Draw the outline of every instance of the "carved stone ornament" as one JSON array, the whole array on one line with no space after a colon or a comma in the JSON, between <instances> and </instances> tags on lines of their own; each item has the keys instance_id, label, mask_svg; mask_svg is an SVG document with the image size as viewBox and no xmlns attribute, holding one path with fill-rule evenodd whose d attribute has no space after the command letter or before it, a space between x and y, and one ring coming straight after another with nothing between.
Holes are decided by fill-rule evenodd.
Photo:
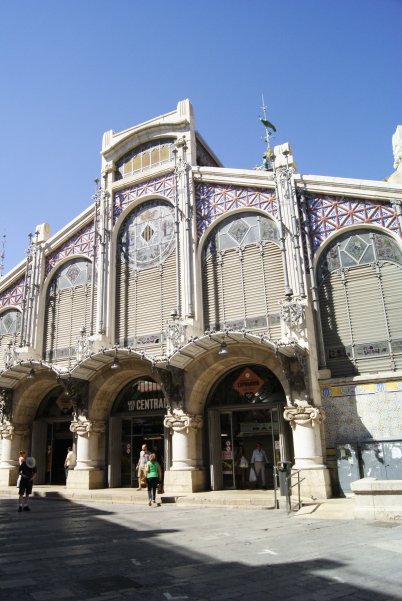
<instances>
[{"instance_id":1,"label":"carved stone ornament","mask_svg":"<svg viewBox=\"0 0 402 601\"><path fill-rule=\"evenodd\" d=\"M89 420L85 413L73 413L73 419L70 425L70 431L79 436L86 436L88 437L92 434L99 434L104 433L106 429L106 425L104 421L96 420Z\"/></svg>"},{"instance_id":2,"label":"carved stone ornament","mask_svg":"<svg viewBox=\"0 0 402 601\"><path fill-rule=\"evenodd\" d=\"M155 368L163 392L169 407L183 407L184 391L184 372L182 369L170 366L166 369L160 368Z\"/></svg>"},{"instance_id":3,"label":"carved stone ornament","mask_svg":"<svg viewBox=\"0 0 402 601\"><path fill-rule=\"evenodd\" d=\"M190 428L196 430L202 428L203 422L203 417L200 415L187 414L181 409L173 409L168 412L164 419L164 426L167 428L177 432L186 431L188 432Z\"/></svg>"},{"instance_id":4,"label":"carved stone ornament","mask_svg":"<svg viewBox=\"0 0 402 601\"><path fill-rule=\"evenodd\" d=\"M297 299L290 300L286 299L280 301L280 313L281 319L285 322L288 327L299 331L303 328L305 320L305 306Z\"/></svg>"},{"instance_id":5,"label":"carved stone ornament","mask_svg":"<svg viewBox=\"0 0 402 601\"><path fill-rule=\"evenodd\" d=\"M325 416L322 410L316 407L306 404L307 405L302 405L290 407L286 407L284 411L284 419L290 422L291 427L295 429L297 425L305 425L309 423L314 427L321 424L324 420Z\"/></svg>"},{"instance_id":6,"label":"carved stone ornament","mask_svg":"<svg viewBox=\"0 0 402 601\"><path fill-rule=\"evenodd\" d=\"M0 389L0 423L11 420L12 402L12 391L5 389Z\"/></svg>"},{"instance_id":7,"label":"carved stone ornament","mask_svg":"<svg viewBox=\"0 0 402 601\"><path fill-rule=\"evenodd\" d=\"M3 419L0 424L0 436L5 439L7 438L12 439L13 437L14 431L14 427L11 422L7 419Z\"/></svg>"}]
</instances>

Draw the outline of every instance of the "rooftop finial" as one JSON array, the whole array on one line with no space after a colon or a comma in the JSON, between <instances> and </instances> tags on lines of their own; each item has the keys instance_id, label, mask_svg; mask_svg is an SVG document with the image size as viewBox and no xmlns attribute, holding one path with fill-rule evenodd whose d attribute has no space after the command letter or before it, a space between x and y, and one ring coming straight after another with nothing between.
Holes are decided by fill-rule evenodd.
<instances>
[{"instance_id":1,"label":"rooftop finial","mask_svg":"<svg viewBox=\"0 0 402 601\"><path fill-rule=\"evenodd\" d=\"M4 276L3 275L4 265L5 253L6 235L4 234L1 239L0 248L0 277Z\"/></svg>"},{"instance_id":2,"label":"rooftop finial","mask_svg":"<svg viewBox=\"0 0 402 601\"><path fill-rule=\"evenodd\" d=\"M267 146L265 152L263 156L263 169L269 170L272 169L272 161L273 155L272 151L270 147L270 138L273 133L276 132L276 128L267 118L267 107L265 104L264 96L262 94L262 107L263 117L258 117L265 128L265 135L264 140Z\"/></svg>"}]
</instances>

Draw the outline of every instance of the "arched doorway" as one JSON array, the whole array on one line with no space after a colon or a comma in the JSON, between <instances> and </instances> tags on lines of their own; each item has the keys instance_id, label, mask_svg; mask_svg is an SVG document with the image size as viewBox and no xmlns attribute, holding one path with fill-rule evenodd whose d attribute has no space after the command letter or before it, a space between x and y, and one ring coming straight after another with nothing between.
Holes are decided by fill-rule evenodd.
<instances>
[{"instance_id":1,"label":"arched doorway","mask_svg":"<svg viewBox=\"0 0 402 601\"><path fill-rule=\"evenodd\" d=\"M252 455L257 443L261 444L266 453L269 465L266 469L266 488L273 488L273 466L280 461L292 459L293 454L289 426L283 421L283 410L286 400L284 391L278 379L269 369L260 365L243 365L229 372L216 384L209 397L207 408L211 486L212 490L243 488L255 488L254 484L249 483L249 471ZM248 463L248 468L241 468L239 464L239 452L242 447Z\"/></svg>"},{"instance_id":2,"label":"arched doorway","mask_svg":"<svg viewBox=\"0 0 402 601\"><path fill-rule=\"evenodd\" d=\"M149 377L145 376L136 379L128 384L118 395L113 406L109 431L111 466L112 471L109 486L138 487L137 472L136 468L142 444L147 444L149 451L156 453L159 463L164 467L168 459L168 449L166 433L163 424L164 417L167 409L167 403L159 384Z\"/></svg>"},{"instance_id":3,"label":"arched doorway","mask_svg":"<svg viewBox=\"0 0 402 601\"><path fill-rule=\"evenodd\" d=\"M74 435L70 430L73 408L72 398L63 386L57 386L48 393L40 404L33 426L32 439L32 454L37 458L38 474L38 483L53 484L65 484L65 474L64 463L68 447L75 447Z\"/></svg>"}]
</instances>

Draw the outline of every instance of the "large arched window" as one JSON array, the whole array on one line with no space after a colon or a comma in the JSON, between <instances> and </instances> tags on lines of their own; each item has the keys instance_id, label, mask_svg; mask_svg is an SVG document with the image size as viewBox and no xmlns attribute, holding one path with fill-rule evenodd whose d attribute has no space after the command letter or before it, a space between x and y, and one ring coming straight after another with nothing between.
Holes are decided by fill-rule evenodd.
<instances>
[{"instance_id":1,"label":"large arched window","mask_svg":"<svg viewBox=\"0 0 402 601\"><path fill-rule=\"evenodd\" d=\"M89 335L91 327L90 321L91 317L92 285L91 277L92 271L92 265L89 260L81 259L76 259L64 264L56 273L52 279L47 293L45 315L44 346L44 357L46 361L71 366L76 360L76 354L77 342L84 328ZM93 322L96 316L96 303L94 303Z\"/></svg>"},{"instance_id":2,"label":"large arched window","mask_svg":"<svg viewBox=\"0 0 402 601\"><path fill-rule=\"evenodd\" d=\"M163 351L164 341L164 329L172 309L177 306L176 291L176 260L174 215L172 205L166 201L159 200L146 202L138 207L127 216L120 229L117 244L116 297L116 343L135 348L154 348L158 344Z\"/></svg>"},{"instance_id":3,"label":"large arched window","mask_svg":"<svg viewBox=\"0 0 402 601\"><path fill-rule=\"evenodd\" d=\"M402 368L402 253L396 242L389 235L365 229L358 229L339 236L325 250L318 263L318 278L323 336L327 362L333 376L339 376L372 372Z\"/></svg>"},{"instance_id":4,"label":"large arched window","mask_svg":"<svg viewBox=\"0 0 402 601\"><path fill-rule=\"evenodd\" d=\"M147 171L154 167L163 165L173 161L174 139L161 139L159 140L150 142L137 147L118 160L116 164L117 169L116 176L116 180L127 178L142 172Z\"/></svg>"},{"instance_id":5,"label":"large arched window","mask_svg":"<svg viewBox=\"0 0 402 601\"><path fill-rule=\"evenodd\" d=\"M0 370L5 368L7 363L9 353L12 352L12 347L20 343L21 325L21 313L16 309L10 309L0 314Z\"/></svg>"},{"instance_id":6,"label":"large arched window","mask_svg":"<svg viewBox=\"0 0 402 601\"><path fill-rule=\"evenodd\" d=\"M225 328L254 330L266 332L273 339L280 338L281 330L280 324L279 303L284 294L283 265L279 245L279 231L273 220L254 212L244 212L230 217L221 222L210 234L203 250L202 264L204 325L207 330L221 330Z\"/></svg>"}]
</instances>

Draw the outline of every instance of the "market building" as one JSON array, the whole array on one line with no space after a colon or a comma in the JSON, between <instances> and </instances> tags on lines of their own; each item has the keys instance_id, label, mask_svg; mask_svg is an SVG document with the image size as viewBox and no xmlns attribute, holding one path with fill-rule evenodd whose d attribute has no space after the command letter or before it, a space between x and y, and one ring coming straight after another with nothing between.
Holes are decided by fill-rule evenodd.
<instances>
[{"instance_id":1,"label":"market building","mask_svg":"<svg viewBox=\"0 0 402 601\"><path fill-rule=\"evenodd\" d=\"M47 224L39 225L31 239L26 260L0 279L0 428L1 440L0 485L15 486L19 448L25 448L37 459L38 483L64 484L64 459L67 447L73 445L78 463L67 479L68 488L137 487L136 465L142 442L154 449L164 466L164 490L195 491L237 488L242 482L235 455L241 445L249 462L256 443L261 442L268 456L267 487L272 486L272 466L288 460L303 475L302 494L322 498L347 492L351 481L371 472L387 479L402 478L402 126L398 126L393 139L396 172L385 181L356 180L298 174L289 143L274 147L259 170L225 169L196 129L191 103L185 99L171 112L121 132L108 131L103 136L101 178L91 206L53 236Z\"/></svg>"}]
</instances>

